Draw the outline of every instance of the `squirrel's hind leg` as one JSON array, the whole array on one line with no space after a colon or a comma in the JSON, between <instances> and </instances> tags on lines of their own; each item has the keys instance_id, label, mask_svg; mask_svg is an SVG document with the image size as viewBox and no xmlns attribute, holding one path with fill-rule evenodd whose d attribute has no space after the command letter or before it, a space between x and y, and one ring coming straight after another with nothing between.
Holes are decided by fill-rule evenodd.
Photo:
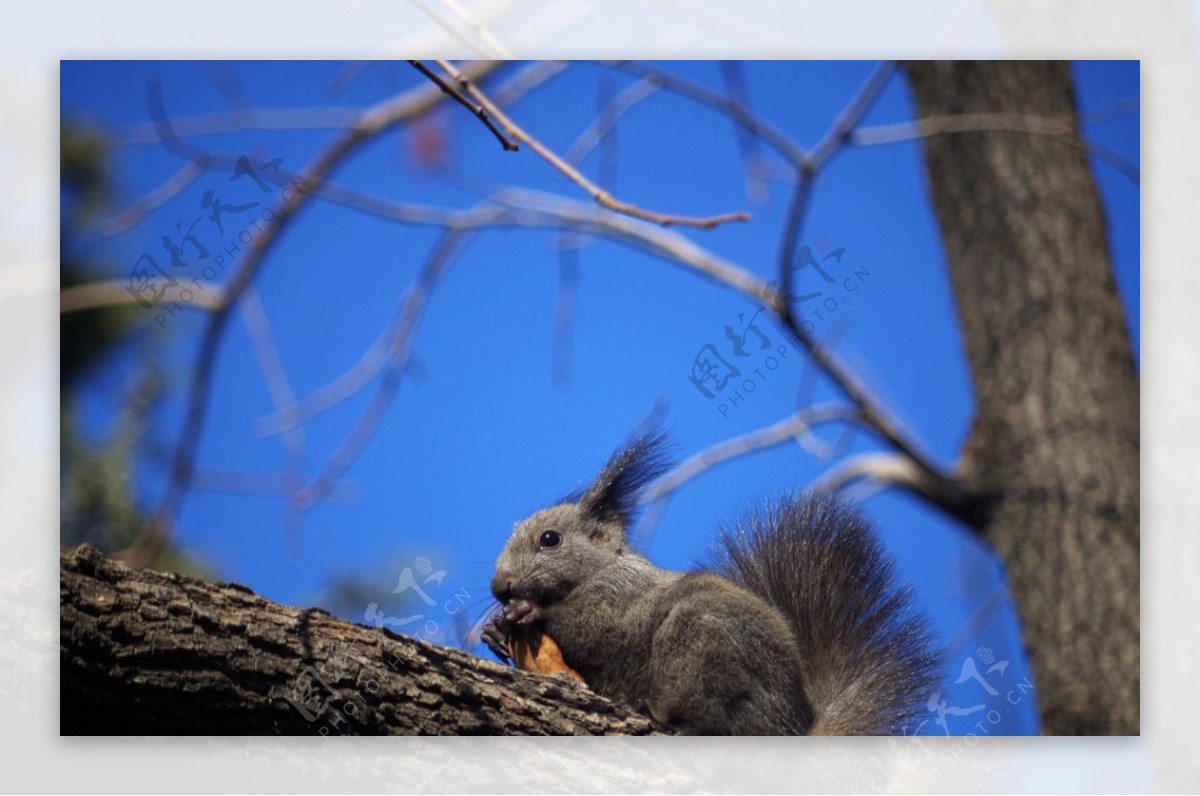
<instances>
[{"instance_id":1,"label":"squirrel's hind leg","mask_svg":"<svg viewBox=\"0 0 1200 796\"><path fill-rule=\"evenodd\" d=\"M654 718L681 733L704 735L770 735L803 733L807 712L802 698L798 652L782 619L775 616L769 607L722 578L709 574L686 575L666 597L672 604L653 637L651 691L647 703Z\"/></svg>"}]
</instances>

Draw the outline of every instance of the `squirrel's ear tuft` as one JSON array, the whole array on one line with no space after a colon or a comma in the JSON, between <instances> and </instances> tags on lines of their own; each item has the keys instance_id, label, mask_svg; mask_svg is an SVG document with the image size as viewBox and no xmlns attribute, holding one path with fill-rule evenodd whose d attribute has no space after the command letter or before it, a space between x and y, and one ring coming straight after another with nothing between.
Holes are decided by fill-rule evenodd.
<instances>
[{"instance_id":1,"label":"squirrel's ear tuft","mask_svg":"<svg viewBox=\"0 0 1200 796\"><path fill-rule=\"evenodd\" d=\"M636 514L639 499L645 487L662 475L670 468L671 460L667 433L654 429L635 438L611 457L601 472L578 500L583 515L602 521L617 522L627 528Z\"/></svg>"}]
</instances>

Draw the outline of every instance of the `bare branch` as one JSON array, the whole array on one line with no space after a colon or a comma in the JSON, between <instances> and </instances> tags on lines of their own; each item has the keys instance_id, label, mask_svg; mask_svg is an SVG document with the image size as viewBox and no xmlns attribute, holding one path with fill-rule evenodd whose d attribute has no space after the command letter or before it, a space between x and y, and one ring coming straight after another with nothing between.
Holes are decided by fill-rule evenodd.
<instances>
[{"instance_id":1,"label":"bare branch","mask_svg":"<svg viewBox=\"0 0 1200 796\"><path fill-rule=\"evenodd\" d=\"M1001 581L991 593L975 609L947 641L942 646L940 652L944 660L955 659L961 650L986 627L998 610L1005 606L1013 606L1015 600L1007 582Z\"/></svg>"},{"instance_id":2,"label":"bare branch","mask_svg":"<svg viewBox=\"0 0 1200 796\"><path fill-rule=\"evenodd\" d=\"M709 106L727 115L749 132L768 144L787 159L797 169L803 169L811 163L807 152L782 131L754 114L751 110L735 100L721 95L703 86L637 62L617 61L604 61L604 65L646 78L651 78L664 88Z\"/></svg>"},{"instance_id":3,"label":"bare branch","mask_svg":"<svg viewBox=\"0 0 1200 796\"><path fill-rule=\"evenodd\" d=\"M795 317L791 304L793 261L815 174L849 138L853 129L879 95L895 67L894 63L884 62L875 69L814 149L812 157L801 163L782 237L777 267L779 290L767 305L805 349L814 363L824 370L843 393L854 403L863 424L877 433L891 445L907 455L936 478L940 471L934 464L900 428L883 406L850 371L844 367L804 329Z\"/></svg>"},{"instance_id":4,"label":"bare branch","mask_svg":"<svg viewBox=\"0 0 1200 796\"><path fill-rule=\"evenodd\" d=\"M598 139L598 152L596 171L596 181L609 192L615 192L619 161L619 140L616 124L619 119L632 106L617 104L621 101L614 96L614 83L610 76L603 74L597 84L598 118L603 119L603 129ZM581 165L582 160L571 160L576 166ZM568 160L572 159L568 151Z\"/></svg>"},{"instance_id":5,"label":"bare branch","mask_svg":"<svg viewBox=\"0 0 1200 796\"><path fill-rule=\"evenodd\" d=\"M352 60L345 65L329 83L326 88L326 94L331 97L339 95L348 86L369 68L379 62L373 60Z\"/></svg>"},{"instance_id":6,"label":"bare branch","mask_svg":"<svg viewBox=\"0 0 1200 796\"><path fill-rule=\"evenodd\" d=\"M867 389L864 384L809 335L789 311L784 321L788 329L803 346L815 364L823 370L846 396L856 405L863 425L882 437L887 443L906 455L934 476L941 472L931 459L901 428L884 406Z\"/></svg>"},{"instance_id":7,"label":"bare branch","mask_svg":"<svg viewBox=\"0 0 1200 796\"><path fill-rule=\"evenodd\" d=\"M857 422L858 418L853 410L843 405L831 403L803 409L772 425L718 443L690 457L658 480L644 498L643 503L651 503L661 500L687 482L722 463L758 450L779 445L798 438L809 431L813 425L833 421Z\"/></svg>"},{"instance_id":8,"label":"bare branch","mask_svg":"<svg viewBox=\"0 0 1200 796\"><path fill-rule=\"evenodd\" d=\"M787 215L785 219L776 267L777 281L779 288L776 304L770 308L788 327L798 327L793 316L793 310L791 305L793 293L793 263L796 257L796 249L814 178L814 171L809 167L800 170L794 185Z\"/></svg>"},{"instance_id":9,"label":"bare branch","mask_svg":"<svg viewBox=\"0 0 1200 796\"><path fill-rule=\"evenodd\" d=\"M857 129L850 135L850 142L857 146L871 146L908 141L943 135L990 132L1008 132L1044 136L1073 147L1081 146L1074 136L1076 121L1074 117L1047 118L1034 115L1003 113L973 113L930 117L909 122ZM1098 143L1084 139L1081 144L1085 150L1113 166L1136 184L1140 184L1140 169L1118 153ZM1101 109L1085 123L1084 117L1079 120L1080 128L1110 120L1134 111L1129 110L1127 103L1117 103L1112 106Z\"/></svg>"},{"instance_id":10,"label":"bare branch","mask_svg":"<svg viewBox=\"0 0 1200 796\"><path fill-rule=\"evenodd\" d=\"M614 190L617 161L616 124L625 113L658 90L651 79L640 80L614 97L611 83L606 76L599 81L597 97L599 105L598 114L567 151L566 159L578 168L591 151L600 146L597 182L608 190ZM559 261L558 288L556 292L551 343L551 381L558 390L563 391L570 389L572 370L572 336L580 271L580 252L585 244L583 236L568 228L559 233L557 247Z\"/></svg>"},{"instance_id":11,"label":"bare branch","mask_svg":"<svg viewBox=\"0 0 1200 796\"><path fill-rule=\"evenodd\" d=\"M892 452L874 452L852 457L817 480L814 487L832 491L842 489L857 481L866 481L872 492L887 486L899 487L916 495L948 515L958 518L971 527L979 528L981 497L969 491L958 479L941 472L932 472L905 454Z\"/></svg>"},{"instance_id":12,"label":"bare branch","mask_svg":"<svg viewBox=\"0 0 1200 796\"><path fill-rule=\"evenodd\" d=\"M478 104L472 102L459 91L452 87L418 60L409 60L410 64L429 80L439 87L441 91L472 112L500 142L505 151L519 151L519 146L511 141L495 125L485 109Z\"/></svg>"},{"instance_id":13,"label":"bare branch","mask_svg":"<svg viewBox=\"0 0 1200 796\"><path fill-rule=\"evenodd\" d=\"M171 120L173 135L181 138L235 133L248 130L279 131L346 129L354 125L362 113L362 108L331 106L327 107L301 107L249 108L200 114L173 116ZM494 101L501 107L506 107L568 68L569 62L539 61L526 66L494 94ZM163 143L163 137L158 125L152 122L122 129L106 139L109 147L113 149L136 145L149 145ZM336 93L347 81L346 72L356 72L372 62L352 63L328 90Z\"/></svg>"},{"instance_id":14,"label":"bare branch","mask_svg":"<svg viewBox=\"0 0 1200 796\"><path fill-rule=\"evenodd\" d=\"M852 442L855 432L861 427L857 424L845 424L843 434L832 444L824 443L813 435L801 441L802 446L819 459L828 460L845 451ZM812 405L812 400L820 370L815 367L811 357L805 358L796 392L796 403L797 409ZM823 351L831 351L835 349L840 338L848 326L847 315L840 315L830 325L817 343Z\"/></svg>"},{"instance_id":15,"label":"bare branch","mask_svg":"<svg viewBox=\"0 0 1200 796\"><path fill-rule=\"evenodd\" d=\"M664 226L677 225L709 229L724 223L749 220L750 215L742 211L715 216L695 218L657 213L617 199L587 178L577 169L547 147L517 124L501 110L470 80L449 62L439 59L438 65L457 82L460 90L489 112L511 137L525 144L569 179L581 187L598 203L616 212L642 219Z\"/></svg>"},{"instance_id":16,"label":"bare branch","mask_svg":"<svg viewBox=\"0 0 1200 796\"><path fill-rule=\"evenodd\" d=\"M851 101L835 119L827 133L812 150L812 158L816 169L823 167L829 160L849 139L853 130L865 115L878 97L896 68L895 61L885 61L877 65Z\"/></svg>"},{"instance_id":17,"label":"bare branch","mask_svg":"<svg viewBox=\"0 0 1200 796\"><path fill-rule=\"evenodd\" d=\"M256 289L250 285L243 293L239 304L257 361L276 411L288 417L288 407L295 405L295 396L277 347L265 309ZM300 508L297 496L304 483L305 439L303 428L297 423L284 431L282 436L285 458L285 473L284 486L288 497L284 525L285 544L291 549L297 549L299 542L298 515Z\"/></svg>"},{"instance_id":18,"label":"bare branch","mask_svg":"<svg viewBox=\"0 0 1200 796\"><path fill-rule=\"evenodd\" d=\"M323 499L337 484L344 473L371 439L391 404L411 355L415 335L427 299L461 247L465 233L458 230L450 230L443 234L430 254L417 279L407 292L400 320L395 331L388 362L374 396L352 431L330 458L322 472L296 495L296 502L302 507L307 507Z\"/></svg>"},{"instance_id":19,"label":"bare branch","mask_svg":"<svg viewBox=\"0 0 1200 796\"><path fill-rule=\"evenodd\" d=\"M141 222L145 217L177 196L189 186L207 170L207 163L200 160L189 160L178 172L157 188L143 196L128 209L122 213L101 221L98 226L99 234L107 236L126 231Z\"/></svg>"},{"instance_id":20,"label":"bare branch","mask_svg":"<svg viewBox=\"0 0 1200 796\"><path fill-rule=\"evenodd\" d=\"M197 467L191 485L192 490L209 491L290 499L295 492L292 474L287 472L267 472ZM366 493L361 483L350 479L344 479L325 498L326 503L358 503L363 501Z\"/></svg>"},{"instance_id":21,"label":"bare branch","mask_svg":"<svg viewBox=\"0 0 1200 796\"><path fill-rule=\"evenodd\" d=\"M276 131L342 129L350 128L361 113L361 109L346 107L307 107L303 108L250 108L234 111L225 111L193 115L183 115L172 118L173 134L179 137L189 137L228 134L249 130ZM109 139L109 147L115 149L137 145L150 145L163 143L163 135L157 125L150 123L127 128L118 132Z\"/></svg>"},{"instance_id":22,"label":"bare branch","mask_svg":"<svg viewBox=\"0 0 1200 796\"><path fill-rule=\"evenodd\" d=\"M554 61L537 61L528 65L515 75L510 78L501 86L497 88L493 95L493 103L502 108L506 108L515 103L535 88L542 85L563 72L570 66L570 62Z\"/></svg>"},{"instance_id":23,"label":"bare branch","mask_svg":"<svg viewBox=\"0 0 1200 796\"><path fill-rule=\"evenodd\" d=\"M734 125L736 140L741 151L746 170L746 188L748 200L756 204L763 204L769 197L767 183L768 167L766 159L758 144L758 139L740 125ZM720 68L730 97L740 105L750 109L749 90L740 61L720 61Z\"/></svg>"},{"instance_id":24,"label":"bare branch","mask_svg":"<svg viewBox=\"0 0 1200 796\"><path fill-rule=\"evenodd\" d=\"M128 283L122 280L105 280L64 288L60 293L60 314L102 307L136 304L139 299L128 289ZM163 287L164 293L156 302L162 304L179 303L200 310L217 310L225 304L223 287L218 283L208 282L197 282L203 289L193 290L190 283ZM192 300L184 300L182 294L188 291L192 296ZM143 295L143 299L154 298Z\"/></svg>"},{"instance_id":25,"label":"bare branch","mask_svg":"<svg viewBox=\"0 0 1200 796\"><path fill-rule=\"evenodd\" d=\"M605 105L589 125L576 139L568 150L565 158L572 164L577 166L603 141L612 133L617 123L624 115L638 104L654 95L660 88L653 78L645 78L624 89Z\"/></svg>"},{"instance_id":26,"label":"bare branch","mask_svg":"<svg viewBox=\"0 0 1200 796\"><path fill-rule=\"evenodd\" d=\"M264 436L279 433L335 406L364 388L387 362L387 354L393 331L389 326L372 344L357 362L337 378L291 405L277 410L269 416L258 419L252 426L253 434Z\"/></svg>"},{"instance_id":27,"label":"bare branch","mask_svg":"<svg viewBox=\"0 0 1200 796\"><path fill-rule=\"evenodd\" d=\"M878 65L848 104L837 116L827 132L812 150L811 158L799 167L799 171L784 229L777 268L783 302L780 306L780 316L789 326L796 327L790 304L792 265L796 255L796 248L815 174L824 167L849 138L851 132L879 96L895 68L895 62L886 61Z\"/></svg>"},{"instance_id":28,"label":"bare branch","mask_svg":"<svg viewBox=\"0 0 1200 796\"><path fill-rule=\"evenodd\" d=\"M560 234L558 250L559 262L559 276L554 308L554 316L551 340L551 381L557 389L565 391L570 388L572 371L572 346L571 335L575 313L579 279L579 236L568 229Z\"/></svg>"},{"instance_id":29,"label":"bare branch","mask_svg":"<svg viewBox=\"0 0 1200 796\"><path fill-rule=\"evenodd\" d=\"M1138 112L1140 106L1136 100L1123 100L1108 104L1078 117L1048 117L1031 114L997 113L971 113L931 116L907 122L860 128L853 131L849 139L854 145L869 146L907 141L943 134L1007 131L1049 136L1060 136L1073 133L1077 124L1082 129Z\"/></svg>"}]
</instances>

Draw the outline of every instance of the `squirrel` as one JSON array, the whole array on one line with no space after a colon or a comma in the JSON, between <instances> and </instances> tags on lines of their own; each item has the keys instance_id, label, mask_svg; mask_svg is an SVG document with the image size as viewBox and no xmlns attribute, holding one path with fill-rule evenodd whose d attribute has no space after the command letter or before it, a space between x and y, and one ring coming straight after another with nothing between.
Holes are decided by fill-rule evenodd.
<instances>
[{"instance_id":1,"label":"squirrel","mask_svg":"<svg viewBox=\"0 0 1200 796\"><path fill-rule=\"evenodd\" d=\"M901 587L862 514L826 492L791 494L761 507L743 522L720 533L714 567L682 573L658 568L631 548L628 536L644 488L668 469L665 435L649 431L616 451L589 487L517 523L496 564L490 590L500 605L484 626L483 640L502 661L510 662L525 633L542 633L556 644L566 665L595 692L631 706L679 734L729 735L742 734L869 735L896 734L919 713L937 682L938 664L925 618L915 610L910 594Z\"/></svg>"}]
</instances>

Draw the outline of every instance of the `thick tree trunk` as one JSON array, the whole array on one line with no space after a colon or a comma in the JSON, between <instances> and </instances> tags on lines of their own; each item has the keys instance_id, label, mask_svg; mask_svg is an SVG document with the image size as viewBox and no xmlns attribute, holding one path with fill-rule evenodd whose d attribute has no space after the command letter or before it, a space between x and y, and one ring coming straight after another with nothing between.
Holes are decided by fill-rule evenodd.
<instances>
[{"instance_id":1,"label":"thick tree trunk","mask_svg":"<svg viewBox=\"0 0 1200 796\"><path fill-rule=\"evenodd\" d=\"M1139 732L1139 382L1110 264L1102 206L1077 129L1063 137L996 131L940 135L923 140L928 179L940 224L974 385L976 416L959 464L968 486L991 498L979 528L1004 559L1038 686L1044 731L1056 734L1135 734ZM1068 64L1024 62L917 62L907 66L920 118L973 113L1004 113L1062 119L1076 115Z\"/></svg>"},{"instance_id":2,"label":"thick tree trunk","mask_svg":"<svg viewBox=\"0 0 1200 796\"><path fill-rule=\"evenodd\" d=\"M650 734L655 729L649 721L604 699L572 679L523 673L458 652L336 619L318 609L302 610L275 604L233 584L216 584L150 571L135 572L86 546L61 555L61 733L69 734Z\"/></svg>"}]
</instances>

